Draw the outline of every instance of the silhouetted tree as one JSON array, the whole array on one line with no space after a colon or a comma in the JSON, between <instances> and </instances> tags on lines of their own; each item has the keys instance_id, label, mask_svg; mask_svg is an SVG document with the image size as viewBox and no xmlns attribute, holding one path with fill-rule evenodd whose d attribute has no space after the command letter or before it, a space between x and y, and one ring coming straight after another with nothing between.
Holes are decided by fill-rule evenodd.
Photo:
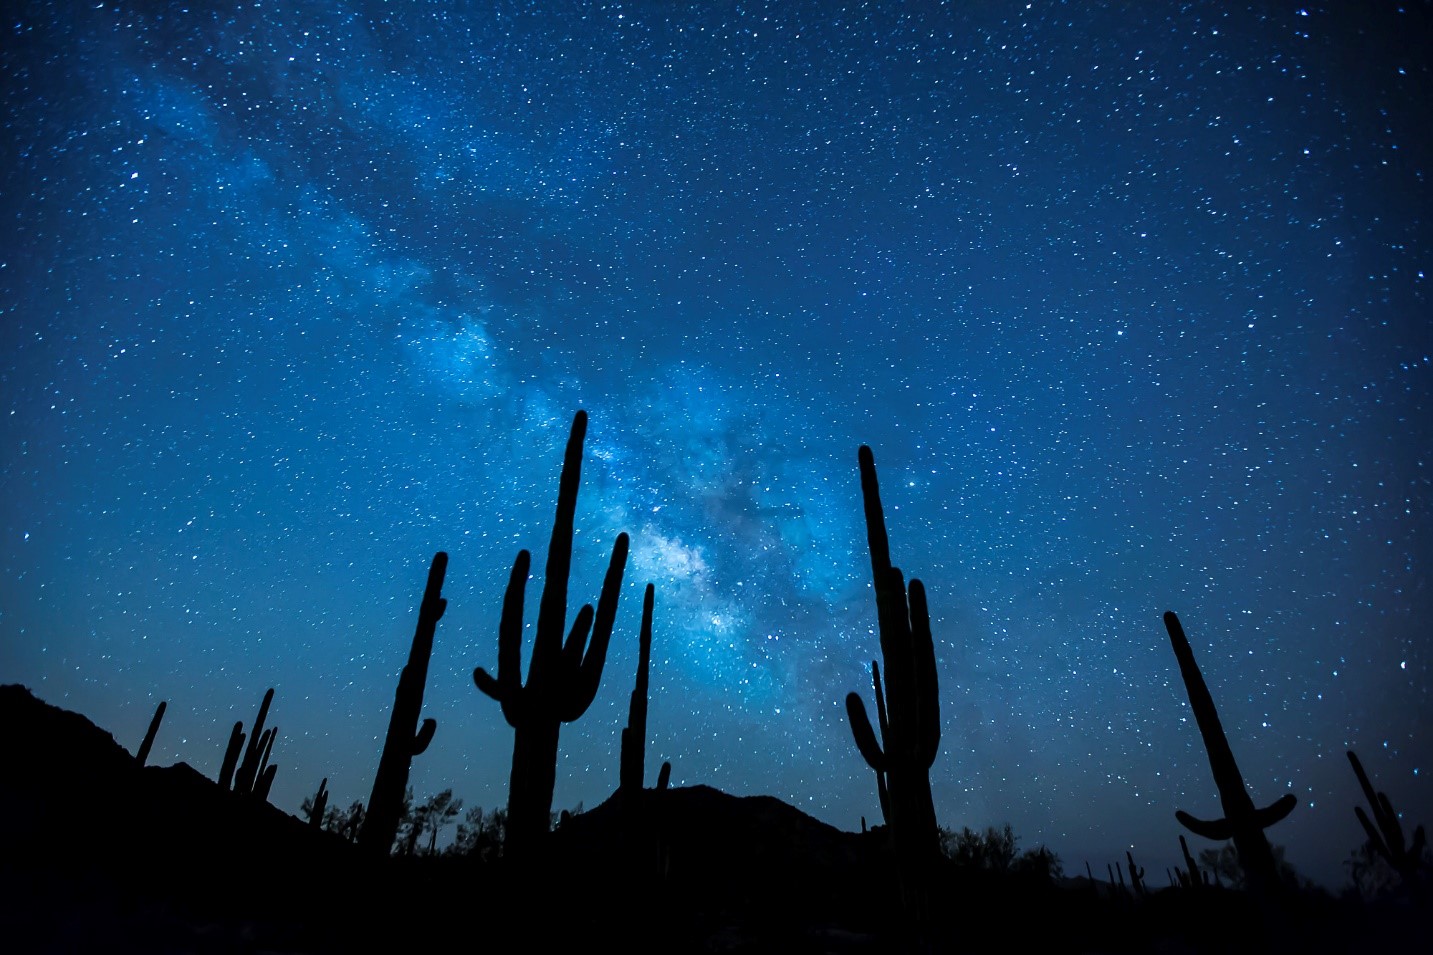
<instances>
[{"instance_id":1,"label":"silhouetted tree","mask_svg":"<svg viewBox=\"0 0 1433 955\"><path fill-rule=\"evenodd\" d=\"M1199 853L1198 861L1200 866L1214 872L1219 883L1226 887L1237 889L1250 888L1249 875L1242 862L1236 846L1231 842L1226 842L1221 848L1205 848ZM1270 852L1275 868L1277 884L1291 888L1307 887L1310 883L1303 879L1285 858L1285 846L1275 844L1270 846Z\"/></svg>"},{"instance_id":2,"label":"silhouetted tree","mask_svg":"<svg viewBox=\"0 0 1433 955\"><path fill-rule=\"evenodd\" d=\"M445 789L412 810L408 824L406 854L416 854L417 846L426 834L427 839L426 855L437 855L437 840L441 831L457 819L462 809L462 800L453 798L452 789Z\"/></svg>"},{"instance_id":3,"label":"silhouetted tree","mask_svg":"<svg viewBox=\"0 0 1433 955\"><path fill-rule=\"evenodd\" d=\"M338 835L346 841L351 843L356 842L366 813L364 805L361 801L355 801L345 810L334 808L329 808L324 816L323 828Z\"/></svg>"},{"instance_id":4,"label":"silhouetted tree","mask_svg":"<svg viewBox=\"0 0 1433 955\"><path fill-rule=\"evenodd\" d=\"M456 837L453 843L445 850L446 854L475 857L487 862L501 857L505 834L507 809L495 809L485 814L483 808L479 806L469 810L458 824Z\"/></svg>"}]
</instances>

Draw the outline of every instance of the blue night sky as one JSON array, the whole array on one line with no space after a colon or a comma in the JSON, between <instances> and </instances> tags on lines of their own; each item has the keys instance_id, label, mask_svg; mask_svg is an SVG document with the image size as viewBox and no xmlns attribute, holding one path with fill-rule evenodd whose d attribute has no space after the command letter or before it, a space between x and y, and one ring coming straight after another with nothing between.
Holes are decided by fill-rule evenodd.
<instances>
[{"instance_id":1,"label":"blue night sky","mask_svg":"<svg viewBox=\"0 0 1433 955\"><path fill-rule=\"evenodd\" d=\"M603 687L584 719L563 729L555 808L597 804L614 790L644 584L657 586L648 772L670 759L674 783L775 796L844 829L879 817L872 775L855 750L842 703L879 652L855 462L859 444L875 449L896 563L928 585L940 675L943 742L931 775L939 821L953 827L1011 823L1025 846L1047 843L1074 872L1134 853L1158 885L1178 855L1176 808L1213 818L1219 801L1159 614L1180 613L1257 803L1294 791L1302 805L1269 834L1305 874L1340 885L1340 862L1360 841L1350 746L1411 822L1433 822L1430 552L1430 12L1428 4L746 3L400 3L266 0L209 13L210 4L24 2L6 15L0 73L0 678L88 716L134 749L158 699L170 704L152 759L216 774L229 729L274 685L276 804L292 812L326 775L337 806L367 797L430 556L452 555L424 709L440 726L412 779L420 797L451 786L468 806L505 804L512 732L470 673L495 666L499 601L517 550L545 557L563 445L575 409L590 412L571 603L594 602L614 535L626 529L634 542Z\"/></svg>"}]
</instances>

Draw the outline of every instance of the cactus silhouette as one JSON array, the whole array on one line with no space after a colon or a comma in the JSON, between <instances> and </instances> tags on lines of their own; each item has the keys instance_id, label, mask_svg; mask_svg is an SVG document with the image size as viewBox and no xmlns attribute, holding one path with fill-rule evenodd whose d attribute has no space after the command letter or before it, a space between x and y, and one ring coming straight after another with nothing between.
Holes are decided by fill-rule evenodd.
<instances>
[{"instance_id":1,"label":"cactus silhouette","mask_svg":"<svg viewBox=\"0 0 1433 955\"><path fill-rule=\"evenodd\" d=\"M266 800L276 773L276 766L269 763L277 733L277 727L263 729L275 690L270 687L264 696L253 728L248 737L248 745L246 749L242 721L237 721L232 729L218 779L219 787ZM238 761L242 750L243 762Z\"/></svg>"},{"instance_id":2,"label":"cactus silhouette","mask_svg":"<svg viewBox=\"0 0 1433 955\"><path fill-rule=\"evenodd\" d=\"M168 704L162 700L157 706L144 738L136 755L136 761L141 766L145 765Z\"/></svg>"},{"instance_id":3,"label":"cactus silhouette","mask_svg":"<svg viewBox=\"0 0 1433 955\"><path fill-rule=\"evenodd\" d=\"M628 534L621 533L615 542L595 613L591 605L582 606L564 643L565 625L576 507L587 418L583 410L574 416L560 477L557 510L551 535L536 630L526 684L522 683L521 652L524 595L531 559L528 550L518 552L504 596L500 621L497 677L480 667L473 672L478 689L499 702L505 719L514 730L514 749L510 784L505 854L520 858L534 847L548 831L555 780L560 723L576 721L587 710L598 689L614 621L629 547Z\"/></svg>"},{"instance_id":4,"label":"cactus silhouette","mask_svg":"<svg viewBox=\"0 0 1433 955\"><path fill-rule=\"evenodd\" d=\"M309 825L314 829L321 829L328 802L327 777L324 777L312 801L309 811Z\"/></svg>"},{"instance_id":5,"label":"cactus silhouette","mask_svg":"<svg viewBox=\"0 0 1433 955\"><path fill-rule=\"evenodd\" d=\"M389 725L358 844L372 855L384 856L390 852L399 826L413 757L424 752L435 734L436 719L424 719L419 729L419 720L436 627L448 604L441 594L449 556L440 550L432 558L425 588L420 604L418 621L407 661L400 674Z\"/></svg>"},{"instance_id":6,"label":"cactus silhouette","mask_svg":"<svg viewBox=\"0 0 1433 955\"><path fill-rule=\"evenodd\" d=\"M877 712L877 723L882 741L886 738L889 732L889 723L882 684L879 663L873 659L871 663L873 689ZM876 776L878 800L883 820L888 825L890 821L889 796L883 760L881 765L873 767ZM869 723L864 711L864 706L857 694L852 693L847 696L848 717L854 729L858 720L864 719Z\"/></svg>"},{"instance_id":7,"label":"cactus silhouette","mask_svg":"<svg viewBox=\"0 0 1433 955\"><path fill-rule=\"evenodd\" d=\"M234 775L243 746L245 738L242 721L235 721L226 749L218 779L218 783L221 789L228 790L232 788Z\"/></svg>"},{"instance_id":8,"label":"cactus silhouette","mask_svg":"<svg viewBox=\"0 0 1433 955\"><path fill-rule=\"evenodd\" d=\"M1195 660L1180 621L1173 612L1166 612L1163 617L1206 750L1224 813L1224 818L1210 821L1201 820L1182 811L1175 812L1178 821L1196 835L1218 841L1233 839L1248 885L1256 892L1271 892L1279 885L1278 866L1263 830L1285 818L1297 806L1297 798L1290 792L1263 809L1256 809L1234 759L1211 696Z\"/></svg>"},{"instance_id":9,"label":"cactus silhouette","mask_svg":"<svg viewBox=\"0 0 1433 955\"><path fill-rule=\"evenodd\" d=\"M876 597L881 650L885 665L884 696L877 666L872 664L881 737L878 741L859 694L849 693L845 701L856 746L866 761L883 781L887 793L882 805L896 850L903 898L910 914L918 921L924 919L926 882L929 868L939 855L939 839L928 774L937 752L940 738L938 682L925 590L919 580L911 579L908 592L901 571L891 565L889 545L871 448L862 445L858 455L866 525Z\"/></svg>"},{"instance_id":10,"label":"cactus silhouette","mask_svg":"<svg viewBox=\"0 0 1433 955\"><path fill-rule=\"evenodd\" d=\"M654 587L649 583L645 590L639 641L639 661L634 690L630 696L628 725L621 730L619 790L636 792L642 789L644 777L649 683L648 676L652 635Z\"/></svg>"},{"instance_id":11,"label":"cactus silhouette","mask_svg":"<svg viewBox=\"0 0 1433 955\"><path fill-rule=\"evenodd\" d=\"M1373 814L1372 821L1361 806L1356 806L1354 811L1375 852L1383 857L1405 882L1411 884L1416 880L1426 847L1426 837L1423 825L1416 826L1411 845L1406 841L1401 823L1386 793L1375 791L1356 754L1350 750L1347 755Z\"/></svg>"}]
</instances>

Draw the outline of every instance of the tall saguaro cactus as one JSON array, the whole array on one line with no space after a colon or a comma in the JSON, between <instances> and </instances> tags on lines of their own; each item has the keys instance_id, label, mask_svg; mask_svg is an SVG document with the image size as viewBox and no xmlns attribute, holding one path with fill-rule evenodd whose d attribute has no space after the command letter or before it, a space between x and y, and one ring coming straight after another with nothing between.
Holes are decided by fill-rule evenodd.
<instances>
[{"instance_id":1,"label":"tall saguaro cactus","mask_svg":"<svg viewBox=\"0 0 1433 955\"><path fill-rule=\"evenodd\" d=\"M621 730L620 740L619 790L634 793L642 789L644 780L649 684L649 673L654 597L654 587L649 583L645 590L639 641L639 661L634 690L630 696L628 725Z\"/></svg>"},{"instance_id":2,"label":"tall saguaro cactus","mask_svg":"<svg viewBox=\"0 0 1433 955\"><path fill-rule=\"evenodd\" d=\"M862 445L858 455L867 532L876 597L881 651L885 663L884 698L875 682L881 738L878 742L860 696L853 692L846 697L848 715L858 750L885 783L887 821L892 833L906 905L923 918L926 871L940 852L929 775L940 741L938 683L928 609L923 584L912 578L908 591L901 571L891 565L889 545L871 448ZM879 681L879 669L873 664L873 681Z\"/></svg>"},{"instance_id":3,"label":"tall saguaro cactus","mask_svg":"<svg viewBox=\"0 0 1433 955\"><path fill-rule=\"evenodd\" d=\"M404 795L408 784L412 758L424 752L434 736L437 721L429 717L418 725L437 623L446 611L447 601L441 595L449 556L440 550L433 557L419 611L419 617L407 662L401 671L384 746L358 841L360 846L373 855L384 856L390 852L402 816Z\"/></svg>"},{"instance_id":4,"label":"tall saguaro cactus","mask_svg":"<svg viewBox=\"0 0 1433 955\"><path fill-rule=\"evenodd\" d=\"M548 831L555 780L560 723L576 721L589 708L599 685L614 621L630 543L626 533L617 536L594 616L591 604L581 607L564 642L575 516L587 417L580 409L574 417L560 476L558 502L550 542L534 642L525 685L522 680L521 655L524 598L531 558L525 549L517 555L504 596L499 627L498 665L496 678L480 667L473 672L477 688L500 703L504 717L515 730L505 852L519 858L530 851Z\"/></svg>"},{"instance_id":5,"label":"tall saguaro cactus","mask_svg":"<svg viewBox=\"0 0 1433 955\"><path fill-rule=\"evenodd\" d=\"M1271 848L1263 830L1285 818L1297 804L1297 797L1290 792L1261 810L1255 807L1234 758L1209 691L1195 660L1179 619L1173 612L1166 612L1163 618L1206 750L1225 816L1213 821L1201 820L1182 811L1176 811L1177 820L1193 833L1211 840L1233 840L1249 886L1256 891L1267 892L1277 887L1279 882L1277 867Z\"/></svg>"}]
</instances>

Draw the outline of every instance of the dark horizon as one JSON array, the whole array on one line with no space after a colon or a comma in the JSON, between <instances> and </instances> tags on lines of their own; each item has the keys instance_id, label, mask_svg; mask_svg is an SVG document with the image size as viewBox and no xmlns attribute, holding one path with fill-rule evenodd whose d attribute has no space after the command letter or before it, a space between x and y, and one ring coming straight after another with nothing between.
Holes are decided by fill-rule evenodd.
<instances>
[{"instance_id":1,"label":"dark horizon","mask_svg":"<svg viewBox=\"0 0 1433 955\"><path fill-rule=\"evenodd\" d=\"M498 608L515 554L531 549L539 587L568 422L579 407L590 414L569 606L594 601L615 534L631 533L632 549L602 684L587 715L562 731L555 808L596 804L614 791L644 585L656 585L647 776L670 759L674 783L773 796L844 830L879 817L873 777L854 746L843 703L878 654L855 449L870 444L880 470L894 563L928 587L941 691L941 746L930 775L937 819L950 828L1011 825L1025 848L1047 844L1073 873L1135 853L1155 886L1179 859L1177 810L1216 817L1220 805L1160 614L1179 613L1257 805L1293 791L1300 805L1268 834L1301 873L1337 890L1361 834L1350 748L1412 825L1432 822L1428 535L1430 425L1428 7L1080 10L1040 3L837 9L821 4L500 6L484 13L320 1L209 17L162 4L77 10L26 2L12 17L0 58L7 108L0 206L14 225L0 249L0 677L88 717L133 751L160 699L169 705L149 763L186 762L213 778L231 728L275 686L274 804L292 813L326 775L334 806L367 799L432 554L451 555L423 710L439 727L410 780L420 798L451 787L467 806L505 804L513 733L470 674L496 665Z\"/></svg>"}]
</instances>

